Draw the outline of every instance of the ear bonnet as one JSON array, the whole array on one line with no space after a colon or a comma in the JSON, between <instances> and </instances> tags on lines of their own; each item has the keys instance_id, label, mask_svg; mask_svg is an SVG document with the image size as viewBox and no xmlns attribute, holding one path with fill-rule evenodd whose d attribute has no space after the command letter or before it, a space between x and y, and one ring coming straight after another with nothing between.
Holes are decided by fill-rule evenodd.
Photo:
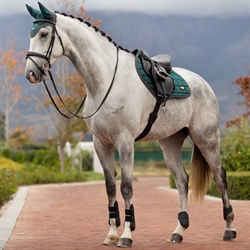
<instances>
[{"instance_id":1,"label":"ear bonnet","mask_svg":"<svg viewBox=\"0 0 250 250\"><path fill-rule=\"evenodd\" d=\"M30 36L31 38L35 36L39 30L43 27L48 26L48 25L53 27L54 26L56 21L56 17L55 13L50 11L44 6L39 2L38 3L40 10L40 11L35 9L32 7L26 4L27 10L29 11L30 15L36 19L33 23L33 25L30 32Z\"/></svg>"}]
</instances>

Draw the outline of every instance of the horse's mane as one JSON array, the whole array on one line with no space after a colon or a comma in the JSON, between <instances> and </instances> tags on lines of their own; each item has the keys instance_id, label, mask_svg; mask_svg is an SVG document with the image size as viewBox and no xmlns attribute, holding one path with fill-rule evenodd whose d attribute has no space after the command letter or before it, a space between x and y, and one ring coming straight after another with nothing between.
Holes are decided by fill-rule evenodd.
<instances>
[{"instance_id":1,"label":"horse's mane","mask_svg":"<svg viewBox=\"0 0 250 250\"><path fill-rule=\"evenodd\" d=\"M58 14L62 15L66 17L69 17L73 19L76 19L85 24L89 27L91 27L97 32L101 33L101 35L107 38L109 42L113 43L114 46L119 48L120 49L130 53L131 52L127 49L125 49L121 46L117 45L117 43L112 40L112 38L103 31L101 30L97 27L93 25L89 22L79 17L75 17L75 16L64 13L56 12Z\"/></svg>"}]
</instances>

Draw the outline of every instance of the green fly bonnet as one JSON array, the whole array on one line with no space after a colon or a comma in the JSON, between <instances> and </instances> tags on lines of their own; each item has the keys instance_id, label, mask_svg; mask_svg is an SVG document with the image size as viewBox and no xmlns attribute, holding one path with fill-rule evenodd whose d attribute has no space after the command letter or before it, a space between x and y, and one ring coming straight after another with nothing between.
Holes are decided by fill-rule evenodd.
<instances>
[{"instance_id":1,"label":"green fly bonnet","mask_svg":"<svg viewBox=\"0 0 250 250\"><path fill-rule=\"evenodd\" d=\"M30 36L31 38L35 36L39 30L43 27L48 26L48 25L53 27L54 26L56 21L56 14L50 11L44 6L39 2L38 3L40 10L40 11L35 9L30 6L26 4L27 9L31 15L33 17L36 19L33 23L33 25L30 32Z\"/></svg>"}]
</instances>

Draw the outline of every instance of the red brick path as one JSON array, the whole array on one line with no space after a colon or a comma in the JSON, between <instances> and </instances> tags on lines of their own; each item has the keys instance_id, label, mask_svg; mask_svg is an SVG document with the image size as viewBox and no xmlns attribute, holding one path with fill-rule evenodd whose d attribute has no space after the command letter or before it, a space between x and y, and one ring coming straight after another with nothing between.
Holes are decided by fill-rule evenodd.
<instances>
[{"instance_id":1,"label":"red brick path","mask_svg":"<svg viewBox=\"0 0 250 250\"><path fill-rule=\"evenodd\" d=\"M105 192L104 182L94 183L51 185L33 186L29 187L25 204L20 214L15 228L9 241L5 246L4 250L101 250L105 250L116 249L116 247L102 246L102 242L108 232L108 217L106 191ZM226 250L250 250L250 201L231 201L235 214L235 226L237 230L238 237L232 242L224 242L222 239L224 231L225 223L222 217L222 205L221 201L206 199L204 205L200 206L194 206L190 204L189 210L190 222L190 226L184 234L184 241L180 244L174 244L166 243L167 238L175 228L177 224L178 202L178 196L176 192L172 190L165 190L158 188L163 186L168 187L168 178L139 178L134 183L134 194L133 203L135 208L136 224L136 229L133 234L133 242L132 249L137 250L143 250L147 249L154 250ZM122 221L124 218L124 210L123 201L118 187L118 199ZM123 227L119 227L119 234L121 235Z\"/></svg>"}]
</instances>

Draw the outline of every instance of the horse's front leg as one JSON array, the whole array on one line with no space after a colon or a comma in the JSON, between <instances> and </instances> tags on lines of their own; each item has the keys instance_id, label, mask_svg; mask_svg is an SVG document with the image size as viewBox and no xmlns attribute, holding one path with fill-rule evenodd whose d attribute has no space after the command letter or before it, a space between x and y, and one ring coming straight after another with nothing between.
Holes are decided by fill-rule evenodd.
<instances>
[{"instance_id":1,"label":"horse's front leg","mask_svg":"<svg viewBox=\"0 0 250 250\"><path fill-rule=\"evenodd\" d=\"M106 189L108 198L108 202L109 218L108 222L110 227L108 234L103 243L105 245L117 245L117 243L119 239L118 232L117 230L120 225L119 207L116 198L116 169L114 155L114 146L111 144L107 144L100 141L96 138L94 136L94 145L104 172Z\"/></svg>"},{"instance_id":2,"label":"horse's front leg","mask_svg":"<svg viewBox=\"0 0 250 250\"><path fill-rule=\"evenodd\" d=\"M133 241L132 238L132 233L135 229L135 221L134 208L132 203L131 205L131 201L133 194L133 176L134 154L134 141L129 142L131 143L125 143L123 140L122 145L118 146L119 155L120 155L121 177L121 186L120 186L125 205L125 216L124 231L118 242L117 246L122 247L131 247Z\"/></svg>"}]
</instances>

